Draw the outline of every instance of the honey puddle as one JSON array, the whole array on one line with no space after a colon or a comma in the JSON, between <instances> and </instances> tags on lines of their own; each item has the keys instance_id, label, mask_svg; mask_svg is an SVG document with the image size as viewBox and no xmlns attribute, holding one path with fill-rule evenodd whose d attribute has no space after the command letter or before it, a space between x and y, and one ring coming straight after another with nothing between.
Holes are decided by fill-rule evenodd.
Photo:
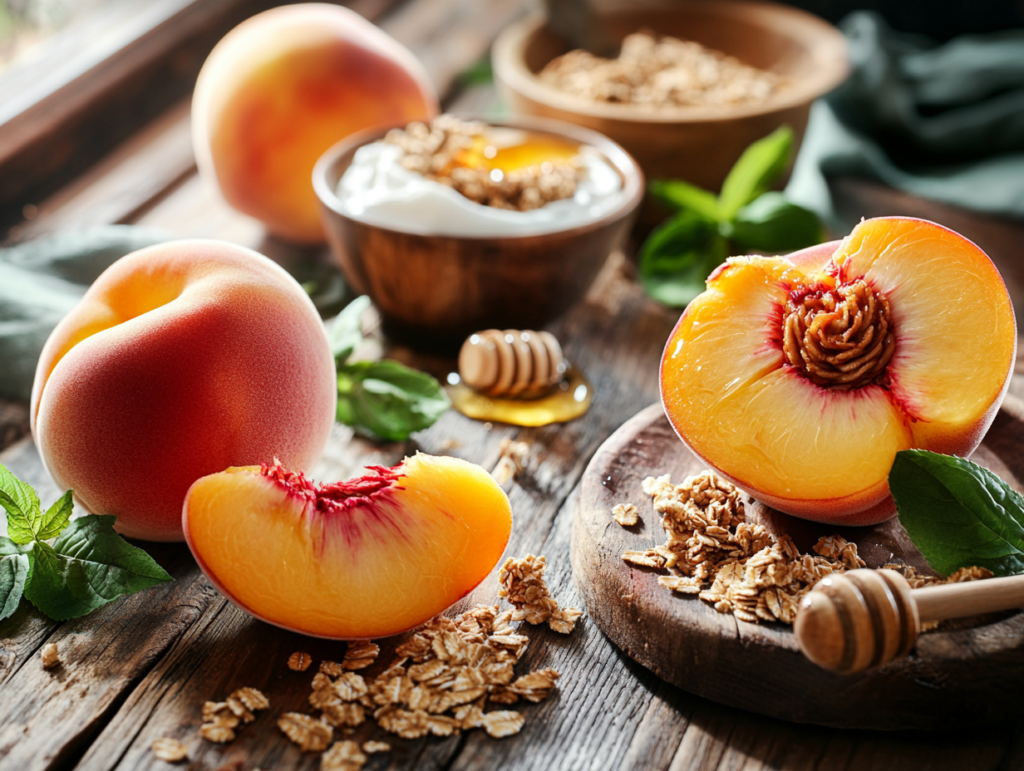
<instances>
[{"instance_id":1,"label":"honey puddle","mask_svg":"<svg viewBox=\"0 0 1024 771\"><path fill-rule=\"evenodd\" d=\"M565 378L546 395L532 399L523 399L491 397L474 390L463 383L457 373L449 373L447 390L454 408L468 417L481 421L500 422L526 427L536 427L572 420L585 414L591 405L593 390L589 382L579 370L571 366L566 371Z\"/></svg>"}]
</instances>

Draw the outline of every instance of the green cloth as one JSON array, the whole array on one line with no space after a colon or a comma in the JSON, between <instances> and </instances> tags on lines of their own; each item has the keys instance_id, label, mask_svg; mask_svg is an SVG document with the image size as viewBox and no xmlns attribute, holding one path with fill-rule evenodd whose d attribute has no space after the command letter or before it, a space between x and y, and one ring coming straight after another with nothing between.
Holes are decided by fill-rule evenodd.
<instances>
[{"instance_id":1,"label":"green cloth","mask_svg":"<svg viewBox=\"0 0 1024 771\"><path fill-rule=\"evenodd\" d=\"M0 396L27 400L30 396L37 360L47 337L62 317L72 309L98 275L120 257L143 247L168 240L169 236L155 230L137 227L112 225L64 232L0 250Z\"/></svg>"},{"instance_id":2,"label":"green cloth","mask_svg":"<svg viewBox=\"0 0 1024 771\"><path fill-rule=\"evenodd\" d=\"M1024 220L1024 29L984 35L964 36L938 46L919 36L894 32L877 13L859 12L849 16L839 25L849 41L852 71L847 83L813 105L807 130L786 194L788 198L817 212L838 233L847 233L854 223L843 221L834 208L826 178L841 175L868 177L914 195L989 214Z\"/></svg>"}]
</instances>

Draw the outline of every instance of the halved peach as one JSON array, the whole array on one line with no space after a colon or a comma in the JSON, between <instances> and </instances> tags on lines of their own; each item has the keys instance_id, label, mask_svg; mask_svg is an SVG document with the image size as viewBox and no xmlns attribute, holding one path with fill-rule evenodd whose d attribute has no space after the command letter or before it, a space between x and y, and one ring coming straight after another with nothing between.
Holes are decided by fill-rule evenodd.
<instances>
[{"instance_id":1,"label":"halved peach","mask_svg":"<svg viewBox=\"0 0 1024 771\"><path fill-rule=\"evenodd\" d=\"M278 464L234 468L202 478L191 487L184 505L183 524L186 540L202 570L231 601L249 613L269 623L312 636L339 639L378 638L415 628L468 594L490 573L502 556L511 532L511 510L506 494L483 468L459 459L419 454L392 468L369 467L366 475L346 482L315 485L301 474L287 471Z\"/></svg>"},{"instance_id":2,"label":"halved peach","mask_svg":"<svg viewBox=\"0 0 1024 771\"><path fill-rule=\"evenodd\" d=\"M977 246L954 232L928 221L894 217L862 221L843 242L820 245L785 257L732 257L708 279L707 289L688 306L669 339L661 363L661 394L666 413L680 437L701 458L755 498L784 512L824 523L863 525L880 522L896 513L886 481L897 450L915 448L966 456L978 446L998 410L1009 383L1016 354L1016 324L1008 292L994 264Z\"/></svg>"}]
</instances>

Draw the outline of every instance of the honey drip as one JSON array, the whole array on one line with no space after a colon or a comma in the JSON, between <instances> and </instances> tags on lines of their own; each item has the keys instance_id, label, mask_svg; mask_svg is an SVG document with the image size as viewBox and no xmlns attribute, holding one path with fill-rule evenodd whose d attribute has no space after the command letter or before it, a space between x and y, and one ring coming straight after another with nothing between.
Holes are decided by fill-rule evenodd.
<instances>
[{"instance_id":1,"label":"honey drip","mask_svg":"<svg viewBox=\"0 0 1024 771\"><path fill-rule=\"evenodd\" d=\"M870 384L880 377L893 354L895 347L889 303L885 296L874 291L862 278L855 282L832 289L808 291L802 288L791 295L786 308L783 324L783 351L788 362L816 385L839 390L847 390Z\"/></svg>"},{"instance_id":2,"label":"honey drip","mask_svg":"<svg viewBox=\"0 0 1024 771\"><path fill-rule=\"evenodd\" d=\"M532 399L492 397L478 392L463 383L457 373L451 373L448 378L449 385L447 389L454 408L464 415L476 420L500 422L527 427L537 427L572 420L585 414L591 405L593 390L589 382L579 370L569 366L562 381L553 387L549 393L541 397Z\"/></svg>"}]
</instances>

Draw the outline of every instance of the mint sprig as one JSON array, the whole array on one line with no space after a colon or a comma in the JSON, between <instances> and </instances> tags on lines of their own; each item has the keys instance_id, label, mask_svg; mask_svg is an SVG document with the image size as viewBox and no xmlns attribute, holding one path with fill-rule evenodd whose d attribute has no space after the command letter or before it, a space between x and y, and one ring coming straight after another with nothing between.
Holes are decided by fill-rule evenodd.
<instances>
[{"instance_id":1,"label":"mint sprig","mask_svg":"<svg viewBox=\"0 0 1024 771\"><path fill-rule=\"evenodd\" d=\"M770 187L785 170L792 152L793 134L789 126L784 126L747 148L728 174L719 195L680 180L653 180L648 187L649 194L676 213L651 232L639 251L639 282L652 298L672 307L684 307L704 290L707 277L728 255L746 251L777 253L791 251L818 243L825 237L821 223L813 212L790 202L780 193L769 191Z\"/></svg>"},{"instance_id":2,"label":"mint sprig","mask_svg":"<svg viewBox=\"0 0 1024 771\"><path fill-rule=\"evenodd\" d=\"M115 516L89 515L70 521L73 508L72 491L68 491L44 512L33 488L0 464L0 502L7 514L8 537L0 537L0 620L15 612L23 596L55 621L83 616L121 597L174 579L143 550L128 543L113 530Z\"/></svg>"},{"instance_id":3,"label":"mint sprig","mask_svg":"<svg viewBox=\"0 0 1024 771\"><path fill-rule=\"evenodd\" d=\"M889 477L889 487L897 506L900 521L915 545L932 568L946 576L963 567L978 566L987 568L997 575L1024 574L1024 498L993 473L965 459L919 450L906 450L897 452Z\"/></svg>"},{"instance_id":4,"label":"mint sprig","mask_svg":"<svg viewBox=\"0 0 1024 771\"><path fill-rule=\"evenodd\" d=\"M363 435L389 441L405 441L413 432L429 428L450 406L450 401L438 381L428 374L412 369L392 360L376 361L351 361L354 352L362 341L362 315L371 303L368 297L362 296L352 301L336 318L329 336L336 363L338 390L337 419Z\"/></svg>"}]
</instances>

